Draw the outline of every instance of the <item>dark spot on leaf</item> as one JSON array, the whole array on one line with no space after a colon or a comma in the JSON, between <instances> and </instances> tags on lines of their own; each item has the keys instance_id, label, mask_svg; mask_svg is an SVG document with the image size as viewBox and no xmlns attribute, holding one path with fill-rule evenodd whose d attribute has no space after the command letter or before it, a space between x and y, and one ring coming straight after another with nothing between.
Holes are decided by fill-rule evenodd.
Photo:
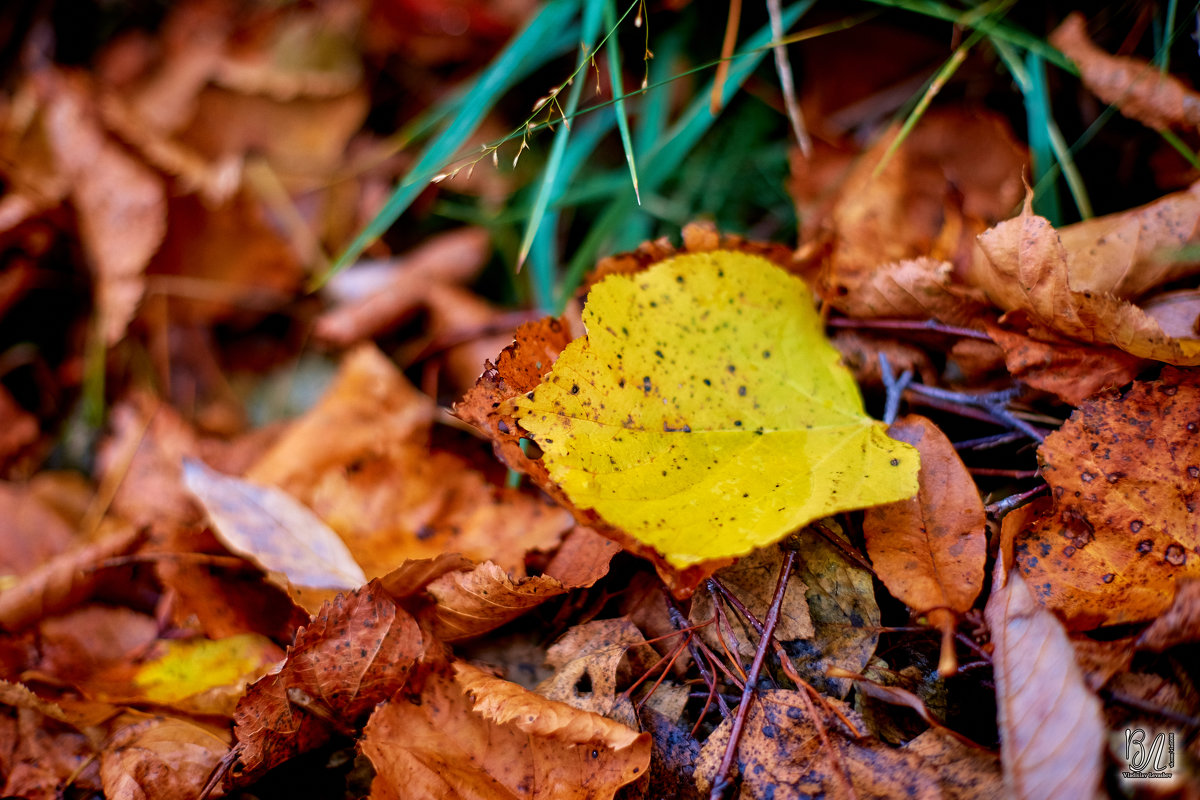
<instances>
[{"instance_id":1,"label":"dark spot on leaf","mask_svg":"<svg viewBox=\"0 0 1200 800\"><path fill-rule=\"evenodd\" d=\"M735 373L736 369L735 365L729 364L731 365L727 365L727 371L731 373Z\"/></svg>"},{"instance_id":2,"label":"dark spot on leaf","mask_svg":"<svg viewBox=\"0 0 1200 800\"><path fill-rule=\"evenodd\" d=\"M651 380L649 376L645 376L643 379L643 389L644 393L648 395L651 391L652 387Z\"/></svg>"},{"instance_id":3,"label":"dark spot on leaf","mask_svg":"<svg viewBox=\"0 0 1200 800\"><path fill-rule=\"evenodd\" d=\"M655 355L659 358L663 358L664 356L661 350L655 350Z\"/></svg>"},{"instance_id":4,"label":"dark spot on leaf","mask_svg":"<svg viewBox=\"0 0 1200 800\"><path fill-rule=\"evenodd\" d=\"M573 384L571 390L571 394L578 394L580 390L580 388L577 384Z\"/></svg>"},{"instance_id":5,"label":"dark spot on leaf","mask_svg":"<svg viewBox=\"0 0 1200 800\"><path fill-rule=\"evenodd\" d=\"M530 392L526 394L526 398L531 401L534 400L535 395L535 391L530 391Z\"/></svg>"},{"instance_id":6,"label":"dark spot on leaf","mask_svg":"<svg viewBox=\"0 0 1200 800\"><path fill-rule=\"evenodd\" d=\"M1140 532L1143 526L1143 522L1139 519L1138 520L1134 520L1129 524L1129 528L1131 532L1135 533Z\"/></svg>"},{"instance_id":7,"label":"dark spot on leaf","mask_svg":"<svg viewBox=\"0 0 1200 800\"><path fill-rule=\"evenodd\" d=\"M1139 554L1146 554L1152 551L1153 547L1153 540L1149 539L1144 539L1139 542L1136 549Z\"/></svg>"},{"instance_id":8,"label":"dark spot on leaf","mask_svg":"<svg viewBox=\"0 0 1200 800\"><path fill-rule=\"evenodd\" d=\"M1102 581L1107 584L1112 582L1115 578L1115 573L1107 573L1102 576Z\"/></svg>"},{"instance_id":9,"label":"dark spot on leaf","mask_svg":"<svg viewBox=\"0 0 1200 800\"><path fill-rule=\"evenodd\" d=\"M740 420L735 420L732 424L736 427L741 427L742 425L742 421Z\"/></svg>"},{"instance_id":10,"label":"dark spot on leaf","mask_svg":"<svg viewBox=\"0 0 1200 800\"><path fill-rule=\"evenodd\" d=\"M899 466L900 463L898 458L894 458L889 461L891 466Z\"/></svg>"},{"instance_id":11,"label":"dark spot on leaf","mask_svg":"<svg viewBox=\"0 0 1200 800\"><path fill-rule=\"evenodd\" d=\"M1200 467L1194 466L1189 466L1187 469L1188 476L1194 479L1196 478L1200 478Z\"/></svg>"},{"instance_id":12,"label":"dark spot on leaf","mask_svg":"<svg viewBox=\"0 0 1200 800\"><path fill-rule=\"evenodd\" d=\"M747 388L743 385L738 387L738 396L745 396L747 392Z\"/></svg>"},{"instance_id":13,"label":"dark spot on leaf","mask_svg":"<svg viewBox=\"0 0 1200 800\"><path fill-rule=\"evenodd\" d=\"M1083 471L1080 476L1082 481L1086 483L1090 483L1094 478L1093 474L1087 471Z\"/></svg>"}]
</instances>

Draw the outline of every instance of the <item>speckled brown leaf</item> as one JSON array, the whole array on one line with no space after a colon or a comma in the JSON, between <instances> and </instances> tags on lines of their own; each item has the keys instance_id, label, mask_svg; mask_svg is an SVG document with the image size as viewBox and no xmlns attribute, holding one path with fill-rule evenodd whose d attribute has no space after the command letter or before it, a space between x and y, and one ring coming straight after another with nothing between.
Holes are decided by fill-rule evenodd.
<instances>
[{"instance_id":1,"label":"speckled brown leaf","mask_svg":"<svg viewBox=\"0 0 1200 800\"><path fill-rule=\"evenodd\" d=\"M735 762L742 775L740 798L795 800L819 796L847 800L851 787L856 797L903 797L933 800L941 796L937 772L918 755L897 749L871 737L849 738L837 718L827 712L823 721L833 752L824 747L799 692L787 690L762 691L747 715ZM707 794L728 741L732 719L725 719L707 739L696 764L697 785ZM857 714L845 707L845 714L863 730Z\"/></svg>"},{"instance_id":2,"label":"speckled brown leaf","mask_svg":"<svg viewBox=\"0 0 1200 800\"><path fill-rule=\"evenodd\" d=\"M371 798L387 800L415 797L457 798L461 800L610 800L619 788L639 778L649 767L650 737L599 716L546 699L513 684L461 664L454 679L438 674L428 675L421 692L399 697L373 714L361 746L377 770Z\"/></svg>"},{"instance_id":3,"label":"speckled brown leaf","mask_svg":"<svg viewBox=\"0 0 1200 800\"><path fill-rule=\"evenodd\" d=\"M1120 387L1133 379L1147 365L1147 361L1110 346L1080 344L1049 334L1032 335L1037 331L1019 322L1023 312L1012 312L1005 326L989 323L985 326L989 336L1004 349L1006 366L1012 377L1040 390L1053 394L1070 405L1078 405L1088 397L1103 389ZM1013 328L1021 328L1027 332L1021 333Z\"/></svg>"},{"instance_id":4,"label":"speckled brown leaf","mask_svg":"<svg viewBox=\"0 0 1200 800\"><path fill-rule=\"evenodd\" d=\"M973 800L986 797L1000 797L1003 791L1001 768L998 757L991 751L965 745L960 741L942 731L931 729L914 738L905 745L902 750L920 755L930 767L936 771L946 800Z\"/></svg>"},{"instance_id":5,"label":"speckled brown leaf","mask_svg":"<svg viewBox=\"0 0 1200 800\"><path fill-rule=\"evenodd\" d=\"M230 738L228 729L175 717L128 715L114 724L115 731L106 743L100 758L100 774L107 800L146 800L163 797L197 797L209 775L228 749ZM224 793L219 790L210 797L221 797Z\"/></svg>"},{"instance_id":6,"label":"speckled brown leaf","mask_svg":"<svg viewBox=\"0 0 1200 800\"><path fill-rule=\"evenodd\" d=\"M246 785L277 765L326 741L334 726L351 730L368 711L403 687L414 664L423 656L427 643L415 620L397 606L375 581L359 590L326 605L297 636L280 670L259 680L247 691L235 714L237 742L231 776L237 785Z\"/></svg>"},{"instance_id":7,"label":"speckled brown leaf","mask_svg":"<svg viewBox=\"0 0 1200 800\"><path fill-rule=\"evenodd\" d=\"M915 498L866 510L862 526L867 550L878 577L889 589L890 593L943 632L943 676L954 672L952 639L959 616L971 608L983 586L986 557L986 516L977 486L948 438L931 420L912 414L894 422L887 433L893 438L910 443L921 453L920 490Z\"/></svg>"},{"instance_id":8,"label":"speckled brown leaf","mask_svg":"<svg viewBox=\"0 0 1200 800\"><path fill-rule=\"evenodd\" d=\"M1103 754L1106 731L1099 701L1086 686L1065 631L1056 618L1037 603L1020 574L1012 572L1002 587L1002 573L984 611L994 646L993 659L1005 786L1009 796L1023 800L1049 800L1068 797L1084 799L1097 797L1103 768Z\"/></svg>"},{"instance_id":9,"label":"speckled brown leaf","mask_svg":"<svg viewBox=\"0 0 1200 800\"><path fill-rule=\"evenodd\" d=\"M1022 213L982 233L969 276L1003 311L1026 311L1028 324L1080 342L1114 346L1134 356L1182 365L1200 364L1200 337L1171 338L1152 317L1124 298L1136 296L1160 282L1193 273L1197 262L1172 260L1172 254L1199 236L1200 204L1195 196L1200 192L1200 183L1186 191L1166 196L1141 208L1092 220L1056 231L1045 218L1033 214L1029 195Z\"/></svg>"},{"instance_id":10,"label":"speckled brown leaf","mask_svg":"<svg viewBox=\"0 0 1200 800\"><path fill-rule=\"evenodd\" d=\"M1112 55L1094 45L1088 35L1083 15L1077 12L1069 15L1049 37L1049 41L1077 64L1082 82L1104 102L1116 106L1121 113L1159 131L1172 126L1194 128L1200 125L1200 97L1181 81L1163 72L1155 65L1141 59Z\"/></svg>"},{"instance_id":11,"label":"speckled brown leaf","mask_svg":"<svg viewBox=\"0 0 1200 800\"><path fill-rule=\"evenodd\" d=\"M800 534L796 575L808 588L805 596L815 632L811 639L800 639L784 645L801 675L815 687L831 696L844 697L852 685L848 680L827 676L828 668L833 665L852 672L862 672L874 653L879 638L880 610L876 600L873 577L869 571L852 562L840 549L815 532L806 530ZM833 535L845 539L836 525L830 525Z\"/></svg>"},{"instance_id":12,"label":"speckled brown leaf","mask_svg":"<svg viewBox=\"0 0 1200 800\"><path fill-rule=\"evenodd\" d=\"M434 634L443 641L451 642L472 638L495 629L555 597L566 593L568 588L555 579L545 576L533 576L514 580L503 568L492 562L484 562L471 570L449 572L430 582L426 588L437 604L425 610L422 616Z\"/></svg>"},{"instance_id":13,"label":"speckled brown leaf","mask_svg":"<svg viewBox=\"0 0 1200 800\"><path fill-rule=\"evenodd\" d=\"M1168 608L1178 580L1200 575L1200 561L1194 549L1200 545L1200 459L1200 374L1167 368L1157 382L1137 382L1123 397L1112 393L1085 402L1059 431L1051 435L1039 449L1042 471L1052 489L1052 498L1043 498L1005 528L1013 535L1016 563L1038 600L1061 615L1071 629L1086 630L1100 625L1152 620Z\"/></svg>"}]
</instances>

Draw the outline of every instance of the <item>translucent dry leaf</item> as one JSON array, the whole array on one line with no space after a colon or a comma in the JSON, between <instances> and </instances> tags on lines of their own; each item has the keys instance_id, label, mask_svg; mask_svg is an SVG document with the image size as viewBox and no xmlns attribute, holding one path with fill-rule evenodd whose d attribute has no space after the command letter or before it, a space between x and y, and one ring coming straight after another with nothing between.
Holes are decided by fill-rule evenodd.
<instances>
[{"instance_id":1,"label":"translucent dry leaf","mask_svg":"<svg viewBox=\"0 0 1200 800\"><path fill-rule=\"evenodd\" d=\"M805 284L764 259L739 253L719 251L675 257L633 276L613 275L591 289L583 319L589 334L567 346L540 387L512 404L518 421L539 445L549 474L576 506L592 509L611 524L660 552L676 568L749 553L822 516L911 496L916 490L917 455L911 447L887 438L882 426L865 415L857 387L823 334Z\"/></svg>"},{"instance_id":2,"label":"translucent dry leaf","mask_svg":"<svg viewBox=\"0 0 1200 800\"><path fill-rule=\"evenodd\" d=\"M1022 577L1014 570L1003 587L997 588L989 599L985 612L994 647L992 659L995 677L1004 779L1008 794L1019 800L1049 800L1068 797L1084 799L1097 797L1103 766L1103 754L1106 731L1099 700L1087 688L1065 631L1053 614L1038 605Z\"/></svg>"},{"instance_id":3,"label":"translucent dry leaf","mask_svg":"<svg viewBox=\"0 0 1200 800\"><path fill-rule=\"evenodd\" d=\"M279 489L259 486L216 472L197 460L186 460L184 468L184 482L205 509L219 538L230 550L251 560L268 572L283 575L288 586L318 589L356 589L368 580L338 535L300 503Z\"/></svg>"}]
</instances>

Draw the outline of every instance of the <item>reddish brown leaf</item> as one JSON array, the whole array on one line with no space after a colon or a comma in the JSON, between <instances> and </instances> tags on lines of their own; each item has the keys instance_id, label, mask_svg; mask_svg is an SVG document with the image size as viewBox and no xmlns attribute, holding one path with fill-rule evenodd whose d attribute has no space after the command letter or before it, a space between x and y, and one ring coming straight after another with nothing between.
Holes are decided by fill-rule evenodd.
<instances>
[{"instance_id":1,"label":"reddish brown leaf","mask_svg":"<svg viewBox=\"0 0 1200 800\"><path fill-rule=\"evenodd\" d=\"M971 800L984 797L1000 797L1003 791L1001 770L998 757L993 753L978 747L969 747L940 730L932 729L918 736L906 744L903 749L921 756L936 773L941 783L944 797L948 800Z\"/></svg>"},{"instance_id":2,"label":"reddish brown leaf","mask_svg":"<svg viewBox=\"0 0 1200 800\"><path fill-rule=\"evenodd\" d=\"M1200 375L1168 368L1158 381L1136 383L1123 397L1112 394L1086 401L1063 427L1049 437L1039 450L1043 473L1053 489L1052 499L1044 498L1004 527L1014 536L1016 562L1040 602L1062 615L1070 629L1083 630L1102 625L1153 619L1168 608L1178 580L1200 574L1200 561L1193 551L1200 543L1195 511L1200 500L1200 438L1193 431L1200 423Z\"/></svg>"},{"instance_id":3,"label":"reddish brown leaf","mask_svg":"<svg viewBox=\"0 0 1200 800\"><path fill-rule=\"evenodd\" d=\"M1004 349L1006 365L1012 377L1040 390L1053 394L1069 404L1078 405L1088 397L1103 389L1119 387L1135 378L1147 362L1113 347L1081 345L1052 335L1036 338L1032 335L1037 330L1029 329L1023 334L1009 328L1015 323L1019 328L1020 311L1008 316L1008 325L986 324L988 335Z\"/></svg>"},{"instance_id":4,"label":"reddish brown leaf","mask_svg":"<svg viewBox=\"0 0 1200 800\"><path fill-rule=\"evenodd\" d=\"M143 537L143 532L117 523L104 526L94 542L74 548L55 557L25 575L13 586L0 594L0 628L11 631L20 629L43 617L71 608L89 597L104 577L103 571L94 568L102 562L126 554L135 548Z\"/></svg>"},{"instance_id":5,"label":"reddish brown leaf","mask_svg":"<svg viewBox=\"0 0 1200 800\"><path fill-rule=\"evenodd\" d=\"M106 798L110 800L147 800L151 798L197 796L210 774L227 750L230 737L227 729L172 717L137 718L131 715L118 723L116 731L106 743L100 761L100 774ZM218 791L212 798L224 794Z\"/></svg>"},{"instance_id":6,"label":"reddish brown leaf","mask_svg":"<svg viewBox=\"0 0 1200 800\"><path fill-rule=\"evenodd\" d=\"M6 532L0 539L0 573L15 577L26 573L67 549L74 543L75 534L64 518L49 508L29 484L0 483L0 518L5 520Z\"/></svg>"},{"instance_id":7,"label":"reddish brown leaf","mask_svg":"<svg viewBox=\"0 0 1200 800\"><path fill-rule=\"evenodd\" d=\"M426 610L421 617L441 641L451 642L472 638L499 627L547 601L569 591L561 582L547 576L537 576L514 580L499 566L492 562L485 562L468 571L449 572L429 583L426 589L436 600L436 605Z\"/></svg>"},{"instance_id":8,"label":"reddish brown leaf","mask_svg":"<svg viewBox=\"0 0 1200 800\"><path fill-rule=\"evenodd\" d=\"M1115 106L1126 116L1159 130L1174 126L1197 127L1200 123L1200 97L1179 80L1161 71L1154 65L1140 59L1112 55L1095 46L1088 36L1084 16L1076 12L1069 15L1049 37L1049 41L1075 62L1085 85L1104 102Z\"/></svg>"},{"instance_id":9,"label":"reddish brown leaf","mask_svg":"<svg viewBox=\"0 0 1200 800\"><path fill-rule=\"evenodd\" d=\"M589 588L608 573L611 559L620 549L619 545L586 526L577 526L564 538L542 574L553 578L570 588Z\"/></svg>"},{"instance_id":10,"label":"reddish brown leaf","mask_svg":"<svg viewBox=\"0 0 1200 800\"><path fill-rule=\"evenodd\" d=\"M362 748L377 769L371 797L384 800L414 797L456 797L465 800L551 800L605 800L647 771L650 755L650 738L603 717L550 700L460 663L454 680L435 673L427 677L422 692L399 698L378 709L368 725Z\"/></svg>"},{"instance_id":11,"label":"reddish brown leaf","mask_svg":"<svg viewBox=\"0 0 1200 800\"><path fill-rule=\"evenodd\" d=\"M280 670L260 680L248 689L235 714L237 744L231 776L238 785L247 784L275 766L326 741L332 728L352 729L368 711L403 687L414 664L423 656L427 644L416 622L396 604L374 581L357 591L328 603L297 636Z\"/></svg>"},{"instance_id":12,"label":"reddish brown leaf","mask_svg":"<svg viewBox=\"0 0 1200 800\"><path fill-rule=\"evenodd\" d=\"M1106 731L1098 699L1088 690L1063 626L1036 601L1018 572L1013 571L989 598L985 613L994 645L993 658L1005 785L1010 796L1024 800L1039 798L1097 798L1103 767L1103 754Z\"/></svg>"},{"instance_id":13,"label":"reddish brown leaf","mask_svg":"<svg viewBox=\"0 0 1200 800\"><path fill-rule=\"evenodd\" d=\"M956 672L953 638L958 616L970 609L982 588L986 563L986 515L976 485L949 440L931 420L912 414L897 421L889 429L889 436L917 447L921 457L918 495L908 500L868 509L865 513L863 529L867 550L879 578L892 594L943 632L943 647L939 670L944 677Z\"/></svg>"}]
</instances>

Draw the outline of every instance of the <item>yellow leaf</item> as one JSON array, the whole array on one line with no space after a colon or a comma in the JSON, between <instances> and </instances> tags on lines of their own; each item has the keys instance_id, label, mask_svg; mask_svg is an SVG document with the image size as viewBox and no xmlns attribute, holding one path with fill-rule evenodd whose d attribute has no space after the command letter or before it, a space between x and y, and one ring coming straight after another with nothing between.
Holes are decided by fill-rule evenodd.
<instances>
[{"instance_id":1,"label":"yellow leaf","mask_svg":"<svg viewBox=\"0 0 1200 800\"><path fill-rule=\"evenodd\" d=\"M837 512L905 499L917 491L918 454L911 446L889 439L882 425L867 417L855 383L826 339L804 282L761 258L738 252L718 251L677 256L636 275L611 275L591 290L583 318L589 334L569 344L537 390L513 401L516 419L538 444L550 476L577 506L589 509L664 555L677 569L708 560L739 556L778 540L811 521Z\"/></svg>"}]
</instances>

